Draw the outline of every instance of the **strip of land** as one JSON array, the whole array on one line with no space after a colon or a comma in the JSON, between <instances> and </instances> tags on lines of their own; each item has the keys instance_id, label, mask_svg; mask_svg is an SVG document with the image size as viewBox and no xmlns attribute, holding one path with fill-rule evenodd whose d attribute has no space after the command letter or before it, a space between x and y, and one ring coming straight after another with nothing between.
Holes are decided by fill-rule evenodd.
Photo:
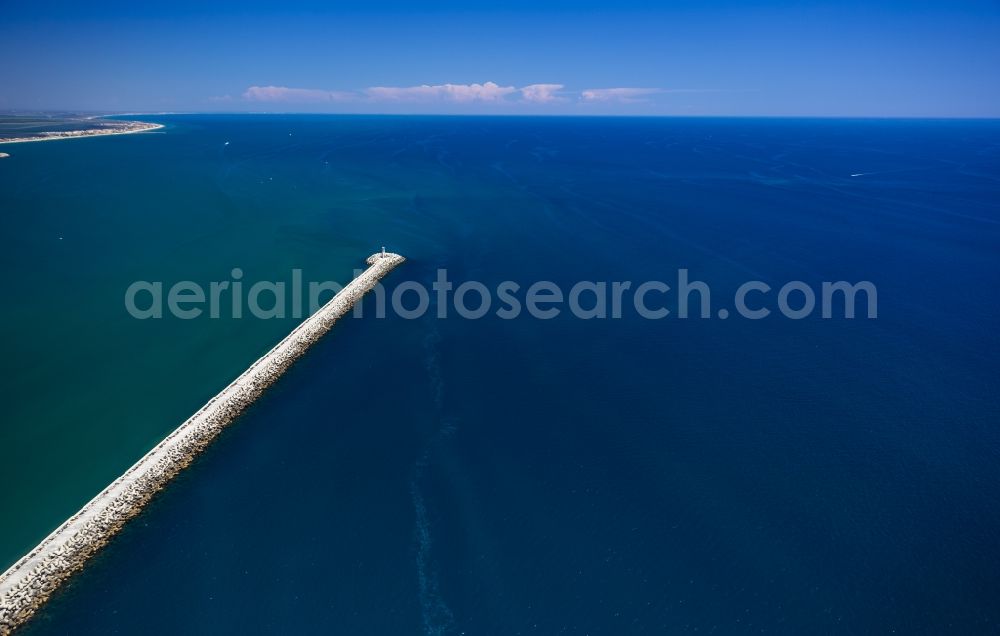
<instances>
[{"instance_id":1,"label":"strip of land","mask_svg":"<svg viewBox=\"0 0 1000 636\"><path fill-rule=\"evenodd\" d=\"M37 133L30 136L0 138L0 144L35 142L86 137L127 134L142 132L163 128L163 124L129 121L109 123L106 127L78 130L43 132Z\"/></svg>"},{"instance_id":2,"label":"strip of land","mask_svg":"<svg viewBox=\"0 0 1000 636\"><path fill-rule=\"evenodd\" d=\"M81 568L176 475L213 441L218 434L250 405L323 335L387 274L405 260L402 256L382 251L367 258L369 267L333 297L329 302L308 318L128 470L20 560L0 576L0 635L6 636L33 616L38 609L64 581Z\"/></svg>"}]
</instances>

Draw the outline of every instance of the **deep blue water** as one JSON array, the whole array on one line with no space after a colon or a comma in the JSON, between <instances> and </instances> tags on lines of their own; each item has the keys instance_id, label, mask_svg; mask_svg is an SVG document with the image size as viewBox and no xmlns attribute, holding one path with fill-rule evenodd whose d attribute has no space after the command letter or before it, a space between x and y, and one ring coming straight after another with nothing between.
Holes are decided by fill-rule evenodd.
<instances>
[{"instance_id":1,"label":"deep blue water","mask_svg":"<svg viewBox=\"0 0 1000 636\"><path fill-rule=\"evenodd\" d=\"M615 281L675 280L679 267L712 286L713 306L726 306L740 282L872 281L878 286L878 319L642 319L630 311L618 320L461 318L367 318L342 322L43 610L25 634L324 633L357 634L994 634L1000 627L1000 295L1000 122L917 121L175 116L150 161L166 188L200 214L227 206L269 175L279 175L288 197L261 198L267 214L289 215L299 196L322 202L334 190L353 203L324 204L288 231L358 251L357 262L381 243L411 259L384 282L432 281L441 266L453 281ZM218 156L222 138L240 159L226 164L221 197L185 185L193 157ZM223 232L214 237L230 253L272 250L294 266L299 240L235 244ZM173 223L198 228L198 216L179 209ZM225 353L239 369L259 352ZM165 276L184 277L183 261Z\"/></svg>"}]
</instances>

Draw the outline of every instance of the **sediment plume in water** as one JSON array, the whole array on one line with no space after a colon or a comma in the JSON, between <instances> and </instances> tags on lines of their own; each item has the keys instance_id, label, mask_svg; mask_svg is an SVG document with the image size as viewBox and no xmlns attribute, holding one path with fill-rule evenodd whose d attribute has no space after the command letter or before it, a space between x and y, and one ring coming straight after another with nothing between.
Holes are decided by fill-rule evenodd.
<instances>
[{"instance_id":1,"label":"sediment plume in water","mask_svg":"<svg viewBox=\"0 0 1000 636\"><path fill-rule=\"evenodd\" d=\"M389 272L405 260L401 255L382 252L371 255L367 260L369 267L326 304L302 323L122 475L26 555L0 576L0 636L6 636L29 619L63 582L79 569L149 502L151 498L194 459L219 433L251 404L323 335Z\"/></svg>"}]
</instances>

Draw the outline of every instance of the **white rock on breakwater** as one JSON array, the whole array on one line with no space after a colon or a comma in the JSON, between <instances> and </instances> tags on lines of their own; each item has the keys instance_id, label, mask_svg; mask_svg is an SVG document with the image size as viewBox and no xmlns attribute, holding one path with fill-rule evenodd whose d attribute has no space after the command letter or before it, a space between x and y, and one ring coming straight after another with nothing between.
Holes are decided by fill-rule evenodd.
<instances>
[{"instance_id":1,"label":"white rock on breakwater","mask_svg":"<svg viewBox=\"0 0 1000 636\"><path fill-rule=\"evenodd\" d=\"M252 403L369 290L386 274L405 260L400 254L375 253L366 260L369 267L319 310L307 319L121 476L45 539L35 548L0 576L0 636L6 636L30 618L60 584L76 571L133 517L137 515L154 494L187 465L231 422Z\"/></svg>"}]
</instances>

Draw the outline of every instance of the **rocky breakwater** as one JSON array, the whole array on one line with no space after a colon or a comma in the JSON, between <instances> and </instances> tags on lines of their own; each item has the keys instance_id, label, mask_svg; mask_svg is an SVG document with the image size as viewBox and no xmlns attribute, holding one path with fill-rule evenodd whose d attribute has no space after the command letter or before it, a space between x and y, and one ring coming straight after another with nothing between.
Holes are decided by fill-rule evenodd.
<instances>
[{"instance_id":1,"label":"rocky breakwater","mask_svg":"<svg viewBox=\"0 0 1000 636\"><path fill-rule=\"evenodd\" d=\"M197 456L219 433L251 404L323 335L390 271L406 259L398 255L382 251L367 258L369 267L319 310L300 325L122 475L26 555L0 576L0 635L6 636L30 618L63 581L79 569L124 526L127 521L138 514L150 499Z\"/></svg>"}]
</instances>

